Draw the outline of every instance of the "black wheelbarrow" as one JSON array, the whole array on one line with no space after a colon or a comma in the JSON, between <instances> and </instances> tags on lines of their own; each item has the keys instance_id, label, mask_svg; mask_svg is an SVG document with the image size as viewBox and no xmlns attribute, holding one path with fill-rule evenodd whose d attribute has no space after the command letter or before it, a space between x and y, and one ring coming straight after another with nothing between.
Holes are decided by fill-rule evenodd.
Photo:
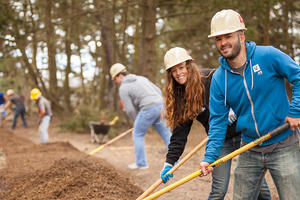
<instances>
[{"instance_id":1,"label":"black wheelbarrow","mask_svg":"<svg viewBox=\"0 0 300 200\"><path fill-rule=\"evenodd\" d=\"M92 143L103 143L103 138L104 140L105 135L107 135L109 131L111 126L115 124L115 123L118 119L118 117L115 117L112 121L108 123L102 122L98 122L90 121L89 123L91 134L91 139Z\"/></svg>"},{"instance_id":2,"label":"black wheelbarrow","mask_svg":"<svg viewBox=\"0 0 300 200\"><path fill-rule=\"evenodd\" d=\"M103 143L104 136L108 134L110 127L110 125L108 124L96 122L90 121L92 122L89 122L90 129L91 133L91 139L92 143Z\"/></svg>"}]
</instances>

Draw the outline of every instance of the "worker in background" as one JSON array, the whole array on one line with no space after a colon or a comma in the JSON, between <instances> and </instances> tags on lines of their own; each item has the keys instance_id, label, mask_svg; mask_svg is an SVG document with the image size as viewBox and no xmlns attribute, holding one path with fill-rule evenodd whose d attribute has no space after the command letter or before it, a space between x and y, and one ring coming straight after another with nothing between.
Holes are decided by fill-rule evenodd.
<instances>
[{"instance_id":1,"label":"worker in background","mask_svg":"<svg viewBox=\"0 0 300 200\"><path fill-rule=\"evenodd\" d=\"M5 96L3 92L0 92L0 125L2 128L5 122L6 113L5 109L5 105L6 101L7 101Z\"/></svg>"},{"instance_id":2,"label":"worker in background","mask_svg":"<svg viewBox=\"0 0 300 200\"><path fill-rule=\"evenodd\" d=\"M14 90L10 89L6 91L7 101L5 105L5 109L9 108L13 103L14 107L14 109L13 107L14 113L13 120L11 128L11 130L14 130L16 127L17 122L17 118L20 116L22 120L24 127L27 128L28 126L26 121L25 116L26 111L24 103L20 96L15 94Z\"/></svg>"},{"instance_id":3,"label":"worker in background","mask_svg":"<svg viewBox=\"0 0 300 200\"><path fill-rule=\"evenodd\" d=\"M148 168L148 164L146 158L145 145L144 138L147 131L151 125L155 128L160 135L163 140L165 144L167 150L170 140L171 134L170 130L166 127L165 121L161 119L161 111L163 104L163 100L161 90L155 85L146 78L142 76L138 76L133 74L128 73L125 66L119 63L117 63L111 66L110 72L112 79L115 83L119 85L119 94L124 106L124 110L131 119L134 120L133 135L134 146L135 150L136 162L127 166L131 169L144 169Z\"/></svg>"},{"instance_id":4,"label":"worker in background","mask_svg":"<svg viewBox=\"0 0 300 200\"><path fill-rule=\"evenodd\" d=\"M35 88L31 90L31 99L34 100L36 105L38 109L39 115L38 122L39 126L38 130L40 138L40 142L43 143L47 143L49 140L48 134L48 130L52 116L52 113L50 104L48 100L43 96L42 95L39 89Z\"/></svg>"}]
</instances>

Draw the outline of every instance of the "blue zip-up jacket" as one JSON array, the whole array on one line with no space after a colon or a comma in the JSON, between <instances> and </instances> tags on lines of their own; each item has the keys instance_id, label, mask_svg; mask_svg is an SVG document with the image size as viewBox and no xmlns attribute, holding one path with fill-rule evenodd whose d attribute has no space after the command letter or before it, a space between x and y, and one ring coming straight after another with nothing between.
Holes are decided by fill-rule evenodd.
<instances>
[{"instance_id":1,"label":"blue zip-up jacket","mask_svg":"<svg viewBox=\"0 0 300 200\"><path fill-rule=\"evenodd\" d=\"M209 139L206 146L206 151L204 161L211 163L215 161L218 157L225 138L229 108L231 107L238 117L236 130L242 132L242 140L248 143L266 134L277 127L283 124L286 117L300 118L300 68L298 64L287 55L279 50L271 46L257 46L253 41L246 42L247 56L247 64L243 76L239 74L232 72L225 58L219 58L220 66L213 75L210 91L210 120ZM270 145L279 142L283 140L293 133L290 129L279 135L264 142L260 145ZM285 88L284 78L287 78L289 82L293 85L293 98L290 105Z\"/></svg>"}]
</instances>

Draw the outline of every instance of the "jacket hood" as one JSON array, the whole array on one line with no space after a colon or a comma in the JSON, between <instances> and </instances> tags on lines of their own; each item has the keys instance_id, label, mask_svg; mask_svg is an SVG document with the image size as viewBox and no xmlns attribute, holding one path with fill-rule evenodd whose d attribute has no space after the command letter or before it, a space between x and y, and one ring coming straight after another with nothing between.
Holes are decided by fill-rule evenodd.
<instances>
[{"instance_id":1,"label":"jacket hood","mask_svg":"<svg viewBox=\"0 0 300 200\"><path fill-rule=\"evenodd\" d=\"M249 41L245 42L247 53L247 61L249 64L249 62L253 55L256 47L256 43L252 41ZM231 71L231 69L227 62L226 58L222 57L220 57L219 60L220 65L225 69Z\"/></svg>"},{"instance_id":2,"label":"jacket hood","mask_svg":"<svg viewBox=\"0 0 300 200\"><path fill-rule=\"evenodd\" d=\"M245 43L247 54L247 63L250 63L250 68L252 80L251 81L251 89L253 89L253 75L251 59L254 53L256 47L256 43L252 41L249 41L245 42ZM225 73L225 94L224 105L226 105L227 95L227 71L231 72L231 69L227 62L226 58L222 57L219 60L219 62L222 68L224 69Z\"/></svg>"},{"instance_id":3,"label":"jacket hood","mask_svg":"<svg viewBox=\"0 0 300 200\"><path fill-rule=\"evenodd\" d=\"M135 82L137 80L137 76L134 74L129 74L127 75L123 78L122 83L123 84Z\"/></svg>"}]
</instances>

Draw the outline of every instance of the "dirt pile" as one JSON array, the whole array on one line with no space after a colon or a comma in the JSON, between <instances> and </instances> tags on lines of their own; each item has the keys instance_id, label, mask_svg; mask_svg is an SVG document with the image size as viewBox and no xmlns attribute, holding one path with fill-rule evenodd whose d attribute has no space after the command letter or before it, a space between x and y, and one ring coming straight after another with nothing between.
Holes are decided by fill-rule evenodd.
<instances>
[{"instance_id":1,"label":"dirt pile","mask_svg":"<svg viewBox=\"0 0 300 200\"><path fill-rule=\"evenodd\" d=\"M14 134L4 129L0 129L0 149L5 160L0 168L0 199L6 200L19 199L28 199L49 200L53 199L70 200L98 199L105 200L134 199L142 193L141 189L131 184L129 179L118 172L112 166L102 159L90 157L85 159L85 154L79 151L67 142L60 142L37 145L26 139L15 136Z\"/></svg>"}]
</instances>

